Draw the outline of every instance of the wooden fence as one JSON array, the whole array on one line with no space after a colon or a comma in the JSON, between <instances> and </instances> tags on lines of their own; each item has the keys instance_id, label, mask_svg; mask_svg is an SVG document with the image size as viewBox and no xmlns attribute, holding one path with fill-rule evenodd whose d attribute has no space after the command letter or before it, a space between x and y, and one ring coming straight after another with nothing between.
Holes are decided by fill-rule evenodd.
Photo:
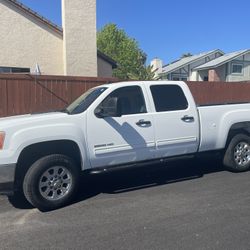
<instances>
[{"instance_id":1,"label":"wooden fence","mask_svg":"<svg viewBox=\"0 0 250 250\"><path fill-rule=\"evenodd\" d=\"M94 78L78 77L56 76L14 75L1 74L0 77L0 117L37 112L44 112L63 108L90 88L106 83L115 82L119 79L111 78ZM197 104L201 105L212 104L246 102L250 102L250 82L224 83L226 82L187 82Z\"/></svg>"},{"instance_id":2,"label":"wooden fence","mask_svg":"<svg viewBox=\"0 0 250 250\"><path fill-rule=\"evenodd\" d=\"M56 76L43 76L7 74L2 74L0 77L0 117L22 114L48 111L63 108L89 89L96 86L103 84L118 81L114 78L100 78L78 77Z\"/></svg>"},{"instance_id":3,"label":"wooden fence","mask_svg":"<svg viewBox=\"0 0 250 250\"><path fill-rule=\"evenodd\" d=\"M250 82L194 82L187 82L188 85L193 95L195 100L198 105L223 104L230 103L235 103L250 102Z\"/></svg>"}]
</instances>

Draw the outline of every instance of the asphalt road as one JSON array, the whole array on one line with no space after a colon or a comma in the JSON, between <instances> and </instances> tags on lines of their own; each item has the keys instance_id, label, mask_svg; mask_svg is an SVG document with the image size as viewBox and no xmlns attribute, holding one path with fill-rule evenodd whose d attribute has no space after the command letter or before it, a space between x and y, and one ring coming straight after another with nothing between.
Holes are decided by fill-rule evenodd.
<instances>
[{"instance_id":1,"label":"asphalt road","mask_svg":"<svg viewBox=\"0 0 250 250\"><path fill-rule=\"evenodd\" d=\"M224 171L218 163L211 161L196 163L192 161L175 166L164 167L154 166L150 168L130 170L83 179L84 183L79 193L77 201L71 205L55 211L43 213L36 209L31 208L21 199L14 198L9 201L7 197L0 197L0 249L99 249L103 250L120 249L193 249L230 249L237 250L250 248L250 172L236 174Z\"/></svg>"}]
</instances>

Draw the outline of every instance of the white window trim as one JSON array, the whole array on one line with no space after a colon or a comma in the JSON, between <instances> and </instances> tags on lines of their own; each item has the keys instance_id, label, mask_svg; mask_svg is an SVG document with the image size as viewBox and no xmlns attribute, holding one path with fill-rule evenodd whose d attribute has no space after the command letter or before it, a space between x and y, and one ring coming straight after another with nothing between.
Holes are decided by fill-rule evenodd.
<instances>
[{"instance_id":1,"label":"white window trim","mask_svg":"<svg viewBox=\"0 0 250 250\"><path fill-rule=\"evenodd\" d=\"M231 66L231 74L236 75L244 75L244 65L241 63L232 63ZM241 66L242 68L242 72L241 73L233 72L233 66Z\"/></svg>"}]
</instances>

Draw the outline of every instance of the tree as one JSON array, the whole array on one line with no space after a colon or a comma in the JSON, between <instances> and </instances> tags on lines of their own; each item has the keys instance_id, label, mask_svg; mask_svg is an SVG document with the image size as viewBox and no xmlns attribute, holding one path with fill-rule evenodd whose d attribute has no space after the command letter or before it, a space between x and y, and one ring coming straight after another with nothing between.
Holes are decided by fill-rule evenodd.
<instances>
[{"instance_id":1,"label":"tree","mask_svg":"<svg viewBox=\"0 0 250 250\"><path fill-rule=\"evenodd\" d=\"M122 80L129 80L132 76L137 78L141 77L146 78L151 76L151 74L145 65L147 56L139 47L138 42L134 39L129 37L124 30L118 29L117 25L113 24L108 24L97 33L97 46L99 50L107 55L113 59L118 63L118 67L113 71L113 75L118 78Z\"/></svg>"},{"instance_id":2,"label":"tree","mask_svg":"<svg viewBox=\"0 0 250 250\"><path fill-rule=\"evenodd\" d=\"M142 80L146 81L151 80L156 80L155 71L152 70L152 66L148 65L150 66L143 66L135 72L134 73L130 73L128 74L129 78L129 79L134 80Z\"/></svg>"}]
</instances>

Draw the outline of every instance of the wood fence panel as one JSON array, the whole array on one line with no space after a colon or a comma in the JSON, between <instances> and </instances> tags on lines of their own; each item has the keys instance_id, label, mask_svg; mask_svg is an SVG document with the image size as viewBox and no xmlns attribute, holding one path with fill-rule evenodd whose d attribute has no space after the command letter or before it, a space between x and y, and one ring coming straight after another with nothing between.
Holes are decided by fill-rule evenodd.
<instances>
[{"instance_id":1,"label":"wood fence panel","mask_svg":"<svg viewBox=\"0 0 250 250\"><path fill-rule=\"evenodd\" d=\"M222 82L187 82L188 85L192 93L197 104L201 105L220 104L229 103L233 103L250 102L250 82L232 82L228 83Z\"/></svg>"},{"instance_id":2,"label":"wood fence panel","mask_svg":"<svg viewBox=\"0 0 250 250\"><path fill-rule=\"evenodd\" d=\"M0 80L0 117L3 116L5 115L3 114L7 114L7 102L8 104L7 97L7 80L1 79Z\"/></svg>"},{"instance_id":3,"label":"wood fence panel","mask_svg":"<svg viewBox=\"0 0 250 250\"><path fill-rule=\"evenodd\" d=\"M42 76L6 74L2 74L0 77L0 117L16 115L28 113L43 112L64 108L74 100L89 89L99 85L118 81L118 79L112 78L71 77L65 76ZM200 105L218 104L229 103L250 102L250 82L227 83L223 82L187 82L197 104Z\"/></svg>"},{"instance_id":4,"label":"wood fence panel","mask_svg":"<svg viewBox=\"0 0 250 250\"><path fill-rule=\"evenodd\" d=\"M88 90L88 89L99 85L118 81L114 78L76 77L60 76L42 76L26 75L6 74L2 74L0 77L0 117L10 116L15 115L38 112L43 112L65 108L69 104L78 97Z\"/></svg>"}]
</instances>

